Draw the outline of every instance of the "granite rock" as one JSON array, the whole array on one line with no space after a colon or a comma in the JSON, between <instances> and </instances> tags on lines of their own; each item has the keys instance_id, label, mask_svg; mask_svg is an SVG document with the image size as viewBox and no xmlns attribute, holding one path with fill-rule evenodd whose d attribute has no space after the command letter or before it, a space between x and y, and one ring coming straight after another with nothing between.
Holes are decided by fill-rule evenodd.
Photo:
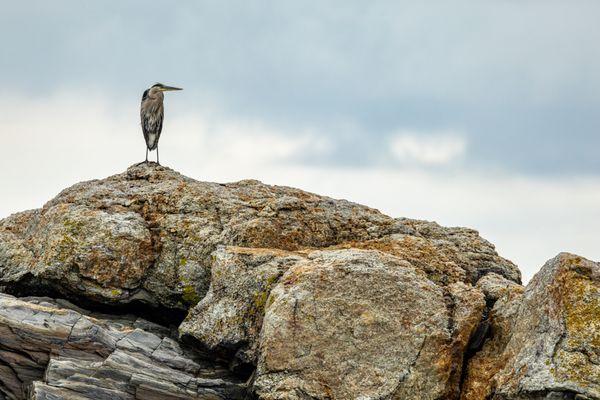
<instances>
[{"instance_id":1,"label":"granite rock","mask_svg":"<svg viewBox=\"0 0 600 400\"><path fill-rule=\"evenodd\" d=\"M179 328L180 335L193 337L209 350L233 355L240 364L255 364L257 356L258 338L260 332L267 299L271 290L288 268L303 258L301 253L269 249L230 247L222 247L215 252L211 272L212 276L210 289L207 294L190 312Z\"/></svg>"}]
</instances>

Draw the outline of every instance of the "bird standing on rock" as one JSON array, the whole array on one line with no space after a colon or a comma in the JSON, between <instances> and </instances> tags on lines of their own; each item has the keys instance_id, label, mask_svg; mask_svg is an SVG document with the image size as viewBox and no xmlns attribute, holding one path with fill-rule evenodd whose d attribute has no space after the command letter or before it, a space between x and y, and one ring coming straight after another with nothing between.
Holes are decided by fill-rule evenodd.
<instances>
[{"instance_id":1,"label":"bird standing on rock","mask_svg":"<svg viewBox=\"0 0 600 400\"><path fill-rule=\"evenodd\" d=\"M146 145L146 164L148 161L148 150L152 151L156 149L157 153L157 164L159 164L158 143L162 129L164 113L164 96L163 92L170 91L182 90L181 88L166 86L160 83L156 83L151 87L144 91L141 103L140 115L142 128Z\"/></svg>"}]
</instances>

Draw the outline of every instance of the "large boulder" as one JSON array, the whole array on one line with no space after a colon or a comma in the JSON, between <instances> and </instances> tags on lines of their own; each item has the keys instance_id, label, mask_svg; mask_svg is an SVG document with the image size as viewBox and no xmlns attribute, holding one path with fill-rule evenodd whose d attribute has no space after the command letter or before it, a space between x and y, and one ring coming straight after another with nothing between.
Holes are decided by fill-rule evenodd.
<instances>
[{"instance_id":1,"label":"large boulder","mask_svg":"<svg viewBox=\"0 0 600 400\"><path fill-rule=\"evenodd\" d=\"M459 282L474 284L481 278L491 273L498 274L516 283L521 283L521 275L519 269L509 261L498 256L492 244L479 236L477 230L461 227L443 227L434 222L402 218L398 218L399 232L374 239L359 241L347 241L332 247L339 248L354 248L379 250L409 260L412 264L426 272L429 278L438 284L443 285Z\"/></svg>"},{"instance_id":2,"label":"large boulder","mask_svg":"<svg viewBox=\"0 0 600 400\"><path fill-rule=\"evenodd\" d=\"M193 337L210 350L236 356L236 363L256 364L258 339L262 324L266 301L271 290L278 282L285 271L311 254L311 250L289 252L280 250L229 246L219 248L213 254L211 272L211 284L207 295L191 310L180 328L180 333L187 337ZM444 228L432 222L409 220L402 220L402 229L408 233L397 233L378 239L359 242L348 242L327 248L343 254L346 250L349 254L355 249L372 249L390 254L423 272L432 283L441 287L459 283L470 283L479 276L495 276L517 285L520 276L511 268L511 264L498 257L492 246L478 236L475 231L463 228ZM503 272L514 280L512 281L492 272L494 270Z\"/></svg>"},{"instance_id":3,"label":"large boulder","mask_svg":"<svg viewBox=\"0 0 600 400\"><path fill-rule=\"evenodd\" d=\"M212 276L210 289L207 294L190 312L179 328L181 335L195 338L205 348L211 351L235 356L237 362L244 364L255 364L257 357L258 338L261 328L268 296L283 274L289 267L304 258L301 253L269 249L230 247L222 247L215 251L211 272Z\"/></svg>"},{"instance_id":4,"label":"large boulder","mask_svg":"<svg viewBox=\"0 0 600 400\"><path fill-rule=\"evenodd\" d=\"M475 400L482 399L600 399L600 265L578 256L566 253L562 253L546 263L527 286L526 291L511 290L495 305L492 314L492 329L493 333L481 352L477 353L470 362L463 392L463 399Z\"/></svg>"},{"instance_id":5,"label":"large boulder","mask_svg":"<svg viewBox=\"0 0 600 400\"><path fill-rule=\"evenodd\" d=\"M269 297L260 338L260 354L254 387L261 399L328 399L371 398L392 399L455 398L458 394L463 354L472 333L478 325L485 303L481 292L461 282L442 288L427 278L426 274L406 261L377 251L351 250L313 252L307 258L287 270Z\"/></svg>"}]
</instances>

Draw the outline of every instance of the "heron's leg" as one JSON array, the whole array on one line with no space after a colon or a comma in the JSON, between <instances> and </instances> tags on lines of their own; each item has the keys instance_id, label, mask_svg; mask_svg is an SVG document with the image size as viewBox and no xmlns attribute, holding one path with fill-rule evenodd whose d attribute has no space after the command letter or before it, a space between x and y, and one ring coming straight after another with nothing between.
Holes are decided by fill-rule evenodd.
<instances>
[{"instance_id":1,"label":"heron's leg","mask_svg":"<svg viewBox=\"0 0 600 400\"><path fill-rule=\"evenodd\" d=\"M147 164L148 160L148 149L146 146L146 159L145 161Z\"/></svg>"},{"instance_id":2,"label":"heron's leg","mask_svg":"<svg viewBox=\"0 0 600 400\"><path fill-rule=\"evenodd\" d=\"M157 154L157 164L160 165L159 158L158 144L156 148Z\"/></svg>"}]
</instances>

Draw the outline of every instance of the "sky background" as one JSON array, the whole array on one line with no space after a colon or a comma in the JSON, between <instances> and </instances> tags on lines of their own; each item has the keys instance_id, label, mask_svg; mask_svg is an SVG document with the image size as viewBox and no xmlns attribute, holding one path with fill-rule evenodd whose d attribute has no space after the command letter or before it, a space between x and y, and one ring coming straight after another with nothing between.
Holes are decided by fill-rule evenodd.
<instances>
[{"instance_id":1,"label":"sky background","mask_svg":"<svg viewBox=\"0 0 600 400\"><path fill-rule=\"evenodd\" d=\"M77 182L117 174L144 157L145 147L139 123L139 104L143 90L156 82L183 87L185 91L166 94L166 115L160 147L161 163L196 179L223 182L252 178L367 204L393 216L432 220L444 225L473 227L496 246L498 252L519 265L527 281L548 258L567 250L597 261L600 255L600 1L511 0L479 2L327 1L278 2L274 1L0 1L0 218L20 210L40 207L62 189Z\"/></svg>"}]
</instances>

